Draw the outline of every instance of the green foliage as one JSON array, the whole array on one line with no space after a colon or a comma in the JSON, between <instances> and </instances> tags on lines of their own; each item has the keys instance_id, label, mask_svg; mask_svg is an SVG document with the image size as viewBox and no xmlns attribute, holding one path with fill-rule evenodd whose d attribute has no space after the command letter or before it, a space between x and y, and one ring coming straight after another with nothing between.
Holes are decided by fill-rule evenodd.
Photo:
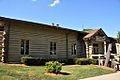
<instances>
[{"instance_id":1,"label":"green foliage","mask_svg":"<svg viewBox=\"0 0 120 80\"><path fill-rule=\"evenodd\" d=\"M57 61L66 65L71 65L75 64L74 61L74 59L58 59Z\"/></svg>"},{"instance_id":2,"label":"green foliage","mask_svg":"<svg viewBox=\"0 0 120 80\"><path fill-rule=\"evenodd\" d=\"M118 43L120 43L120 30L118 33Z\"/></svg>"},{"instance_id":3,"label":"green foliage","mask_svg":"<svg viewBox=\"0 0 120 80\"><path fill-rule=\"evenodd\" d=\"M30 65L45 65L46 62L51 61L56 61L56 59L42 59L38 57L25 56L23 56L22 58L21 56L21 61L23 64Z\"/></svg>"},{"instance_id":4,"label":"green foliage","mask_svg":"<svg viewBox=\"0 0 120 80\"><path fill-rule=\"evenodd\" d=\"M85 65L89 64L88 61L88 59L86 58L76 58L75 61L75 63L81 65Z\"/></svg>"},{"instance_id":5,"label":"green foliage","mask_svg":"<svg viewBox=\"0 0 120 80\"><path fill-rule=\"evenodd\" d=\"M43 64L42 60L36 57L32 57L26 56L27 57L22 57L21 60L22 63L28 65L39 65Z\"/></svg>"},{"instance_id":6,"label":"green foliage","mask_svg":"<svg viewBox=\"0 0 120 80\"><path fill-rule=\"evenodd\" d=\"M83 31L89 31L94 29L83 29Z\"/></svg>"},{"instance_id":7,"label":"green foliage","mask_svg":"<svg viewBox=\"0 0 120 80\"><path fill-rule=\"evenodd\" d=\"M50 73L56 73L56 74L60 72L62 69L62 64L57 61L48 61L50 62L46 62L45 66L46 64L46 71Z\"/></svg>"},{"instance_id":8,"label":"green foliage","mask_svg":"<svg viewBox=\"0 0 120 80\"><path fill-rule=\"evenodd\" d=\"M81 65L85 65L94 64L94 65L98 63L99 62L95 59L85 58L76 58L75 61L75 63Z\"/></svg>"},{"instance_id":9,"label":"green foliage","mask_svg":"<svg viewBox=\"0 0 120 80\"><path fill-rule=\"evenodd\" d=\"M45 65L46 62L53 61L57 61L61 63L66 65L70 65L77 64L82 65L95 64L95 65L99 63L98 62L97 59L83 58L67 59L41 59L37 57L36 57L25 56L21 58L21 62L24 64L29 65Z\"/></svg>"},{"instance_id":10,"label":"green foliage","mask_svg":"<svg viewBox=\"0 0 120 80\"><path fill-rule=\"evenodd\" d=\"M98 65L98 60L96 59L89 59L89 63L91 64Z\"/></svg>"},{"instance_id":11,"label":"green foliage","mask_svg":"<svg viewBox=\"0 0 120 80\"><path fill-rule=\"evenodd\" d=\"M72 59L51 59L53 58L47 59L41 59L37 57L26 56L22 56L24 57L21 57L21 61L23 64L30 65L45 65L46 62L53 61L57 61L66 65L74 64L74 60Z\"/></svg>"}]
</instances>

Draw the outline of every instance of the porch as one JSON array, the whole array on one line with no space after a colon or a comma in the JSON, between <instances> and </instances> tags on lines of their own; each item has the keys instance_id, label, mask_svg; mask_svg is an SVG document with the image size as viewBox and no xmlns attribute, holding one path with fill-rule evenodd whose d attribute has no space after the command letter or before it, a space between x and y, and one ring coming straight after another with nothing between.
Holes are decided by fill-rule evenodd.
<instances>
[{"instance_id":1,"label":"porch","mask_svg":"<svg viewBox=\"0 0 120 80\"><path fill-rule=\"evenodd\" d=\"M89 58L94 58L99 59L97 58L105 57L106 56L107 48L107 44L109 41L107 36L101 28L99 29L87 31L88 33L84 38L85 43L86 47L86 57Z\"/></svg>"},{"instance_id":2,"label":"porch","mask_svg":"<svg viewBox=\"0 0 120 80\"><path fill-rule=\"evenodd\" d=\"M93 41L95 42L92 41L91 43L85 42L86 44L86 57L89 58L95 58L96 59L101 58L106 56L106 49L107 51L106 46L107 46L105 41L101 42Z\"/></svg>"}]
</instances>

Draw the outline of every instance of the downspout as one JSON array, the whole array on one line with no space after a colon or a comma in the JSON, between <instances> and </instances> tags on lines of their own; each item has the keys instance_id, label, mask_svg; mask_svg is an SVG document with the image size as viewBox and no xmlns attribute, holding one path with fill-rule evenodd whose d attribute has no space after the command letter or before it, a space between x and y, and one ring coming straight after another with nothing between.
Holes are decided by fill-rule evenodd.
<instances>
[{"instance_id":1,"label":"downspout","mask_svg":"<svg viewBox=\"0 0 120 80\"><path fill-rule=\"evenodd\" d=\"M68 33L66 33L66 57L68 60Z\"/></svg>"}]
</instances>

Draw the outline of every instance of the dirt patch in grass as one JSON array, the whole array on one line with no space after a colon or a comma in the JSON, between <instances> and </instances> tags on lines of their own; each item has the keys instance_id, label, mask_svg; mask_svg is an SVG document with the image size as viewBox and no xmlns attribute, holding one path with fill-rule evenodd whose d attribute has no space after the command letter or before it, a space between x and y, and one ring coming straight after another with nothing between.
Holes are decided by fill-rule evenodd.
<instances>
[{"instance_id":1,"label":"dirt patch in grass","mask_svg":"<svg viewBox=\"0 0 120 80\"><path fill-rule=\"evenodd\" d=\"M18 74L24 73L21 71L16 71L17 75Z\"/></svg>"},{"instance_id":2,"label":"dirt patch in grass","mask_svg":"<svg viewBox=\"0 0 120 80\"><path fill-rule=\"evenodd\" d=\"M0 62L0 65L11 66L24 66L24 67L28 65L22 64L16 64L4 63Z\"/></svg>"},{"instance_id":3,"label":"dirt patch in grass","mask_svg":"<svg viewBox=\"0 0 120 80\"><path fill-rule=\"evenodd\" d=\"M82 65L76 65L78 64L74 65L63 65L69 67L75 67L80 66Z\"/></svg>"},{"instance_id":4,"label":"dirt patch in grass","mask_svg":"<svg viewBox=\"0 0 120 80\"><path fill-rule=\"evenodd\" d=\"M115 70L113 68L102 66L96 65L96 67L108 70Z\"/></svg>"}]
</instances>

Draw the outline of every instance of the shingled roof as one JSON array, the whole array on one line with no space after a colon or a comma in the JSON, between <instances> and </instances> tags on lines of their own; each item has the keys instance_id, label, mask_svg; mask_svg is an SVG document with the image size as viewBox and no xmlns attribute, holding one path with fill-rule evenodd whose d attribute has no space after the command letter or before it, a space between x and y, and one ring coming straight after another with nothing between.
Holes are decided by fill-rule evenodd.
<instances>
[{"instance_id":1,"label":"shingled roof","mask_svg":"<svg viewBox=\"0 0 120 80\"><path fill-rule=\"evenodd\" d=\"M98 32L101 31L104 35L104 36L108 37L107 36L104 31L100 28L98 29L86 31L88 34L86 36L85 35L83 39L87 39L92 37L93 36Z\"/></svg>"},{"instance_id":2,"label":"shingled roof","mask_svg":"<svg viewBox=\"0 0 120 80\"><path fill-rule=\"evenodd\" d=\"M0 21L5 21L3 20L7 21L11 22L9 21L13 22L11 21L16 22L18 22L32 24L39 25L43 25L45 27L55 28L58 29L72 31L77 32L83 34L87 35L86 34L88 33L82 31L71 29L63 27L50 25L48 24L41 23L35 22L27 21L16 19L8 18L0 16Z\"/></svg>"},{"instance_id":3,"label":"shingled roof","mask_svg":"<svg viewBox=\"0 0 120 80\"><path fill-rule=\"evenodd\" d=\"M95 33L99 31L101 28L98 29L86 31L84 31L88 33L85 37L84 35L84 39L92 37Z\"/></svg>"}]
</instances>

